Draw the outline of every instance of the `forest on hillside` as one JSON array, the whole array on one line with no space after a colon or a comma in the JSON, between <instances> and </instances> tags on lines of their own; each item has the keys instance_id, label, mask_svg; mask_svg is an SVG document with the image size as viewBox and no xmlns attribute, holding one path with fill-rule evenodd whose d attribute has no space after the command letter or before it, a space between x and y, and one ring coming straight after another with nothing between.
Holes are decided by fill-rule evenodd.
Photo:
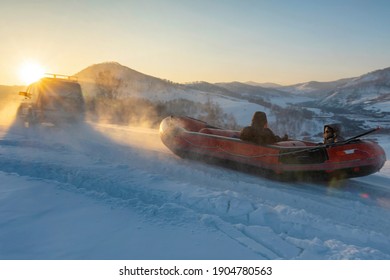
<instances>
[{"instance_id":1,"label":"forest on hillside","mask_svg":"<svg viewBox=\"0 0 390 280\"><path fill-rule=\"evenodd\" d=\"M209 99L204 102L195 102L187 99L181 98L166 101L158 100L151 100L146 98L130 96L132 95L122 96L123 88L127 88L123 80L119 78L109 71L103 71L98 73L93 86L89 85L88 89L93 92L84 93L87 113L87 117L93 120L121 124L145 125L151 127L158 127L162 119L171 115L185 115L200 119L209 123L215 126L224 127L228 127L232 129L240 129L233 115L225 113L222 107L218 104ZM158 80L149 80L149 84ZM157 88L150 84L150 88Z\"/></svg>"}]
</instances>

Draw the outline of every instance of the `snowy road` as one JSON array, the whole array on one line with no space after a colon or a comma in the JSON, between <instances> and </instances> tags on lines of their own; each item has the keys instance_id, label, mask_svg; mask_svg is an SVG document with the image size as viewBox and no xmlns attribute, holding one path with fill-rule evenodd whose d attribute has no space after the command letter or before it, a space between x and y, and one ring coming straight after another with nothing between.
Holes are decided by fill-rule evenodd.
<instances>
[{"instance_id":1,"label":"snowy road","mask_svg":"<svg viewBox=\"0 0 390 280\"><path fill-rule=\"evenodd\" d=\"M160 141L157 130L150 129L88 123L79 127L26 129L0 126L0 179L4 182L23 180L48 185L74 196L69 201L85 196L100 204L136 215L145 224L176 229L186 228L190 230L207 232L204 241L199 237L193 246L187 243L188 251L156 254L140 254L139 258L196 258L261 259L390 259L390 170L388 161L381 172L367 177L354 179L332 186L318 184L278 182L218 167L181 159L172 154ZM11 247L6 251L1 251L16 229L11 226L4 211L0 216L0 228L6 229L7 234L1 234L0 258L32 258L26 254L10 256ZM131 255L118 251L105 254L65 253L62 258L133 258L137 258L136 252ZM0 184L0 198L6 202L4 187L11 193L12 187ZM121 234L116 242L130 245L135 242ZM39 256L45 258L57 258L49 249ZM163 242L172 242L161 235L153 234ZM115 221L118 217L114 215L109 218ZM120 212L118 216L123 219L124 213ZM179 248L178 243L170 248ZM85 226L84 233L89 230ZM222 249L226 245L232 247Z\"/></svg>"}]
</instances>

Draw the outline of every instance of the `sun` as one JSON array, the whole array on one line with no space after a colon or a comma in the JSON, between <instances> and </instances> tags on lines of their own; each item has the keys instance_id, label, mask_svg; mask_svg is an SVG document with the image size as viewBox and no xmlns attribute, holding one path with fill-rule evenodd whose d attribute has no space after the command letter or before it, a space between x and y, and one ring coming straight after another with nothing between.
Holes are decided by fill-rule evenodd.
<instances>
[{"instance_id":1,"label":"sun","mask_svg":"<svg viewBox=\"0 0 390 280\"><path fill-rule=\"evenodd\" d=\"M29 84L34 82L38 80L44 76L45 71L43 67L39 64L34 62L25 62L25 63L21 65L19 72L20 80L25 84Z\"/></svg>"}]
</instances>

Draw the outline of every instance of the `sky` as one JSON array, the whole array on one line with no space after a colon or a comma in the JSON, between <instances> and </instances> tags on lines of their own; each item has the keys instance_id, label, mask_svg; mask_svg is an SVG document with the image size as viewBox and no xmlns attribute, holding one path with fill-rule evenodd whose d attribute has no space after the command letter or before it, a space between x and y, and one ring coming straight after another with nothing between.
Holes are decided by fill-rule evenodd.
<instances>
[{"instance_id":1,"label":"sky","mask_svg":"<svg viewBox=\"0 0 390 280\"><path fill-rule=\"evenodd\" d=\"M15 0L2 2L0 12L0 85L10 85L23 84L19 74L24 63L34 62L42 66L46 72L72 75L93 64L110 61L114 61L146 74L180 83L197 81L218 82L240 81L271 82L286 85L310 81L329 81L357 76L390 66L390 2L383 0L340 0L314 1L306 0L276 1L248 0L216 0L212 1L202 0L150 0L146 1L124 0L109 1L95 0L60 1L54 0Z\"/></svg>"}]
</instances>

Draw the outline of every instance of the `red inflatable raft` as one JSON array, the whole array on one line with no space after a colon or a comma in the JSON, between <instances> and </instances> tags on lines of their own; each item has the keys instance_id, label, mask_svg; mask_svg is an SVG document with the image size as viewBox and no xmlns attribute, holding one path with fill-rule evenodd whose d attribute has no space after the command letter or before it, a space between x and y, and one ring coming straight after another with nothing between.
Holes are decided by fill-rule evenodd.
<instances>
[{"instance_id":1,"label":"red inflatable raft","mask_svg":"<svg viewBox=\"0 0 390 280\"><path fill-rule=\"evenodd\" d=\"M172 116L164 119L160 125L160 136L163 143L172 151L181 157L201 160L221 164L244 171L253 172L269 177L280 179L294 180L301 179L328 180L333 178L342 179L368 175L379 171L387 159L384 151L377 143L367 140L361 140L356 137L337 143L329 145L320 145L312 142L292 140L279 142L271 145L259 145L239 139L239 131L227 130L214 127L202 121L187 117L176 117Z\"/></svg>"}]
</instances>

